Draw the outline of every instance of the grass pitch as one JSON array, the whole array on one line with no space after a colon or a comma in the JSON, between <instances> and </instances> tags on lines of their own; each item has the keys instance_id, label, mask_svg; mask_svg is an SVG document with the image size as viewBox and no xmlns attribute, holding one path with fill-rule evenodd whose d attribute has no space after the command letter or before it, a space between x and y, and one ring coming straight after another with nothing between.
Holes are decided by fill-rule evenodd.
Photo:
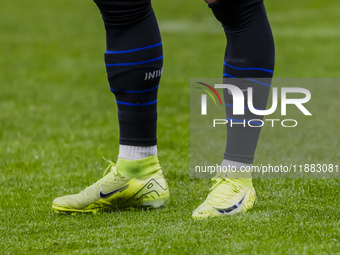
<instances>
[{"instance_id":1,"label":"grass pitch","mask_svg":"<svg viewBox=\"0 0 340 255\"><path fill-rule=\"evenodd\" d=\"M51 202L57 196L78 192L101 177L107 163L101 157L115 159L118 151L118 133L115 101L108 88L103 58L105 47L104 29L99 12L91 1L62 0L49 2L40 0L22 2L6 1L1 4L0 13L1 34L0 83L0 240L1 254L251 254L335 254L340 252L340 204L339 179L256 179L254 183L259 199L258 206L247 214L195 222L191 218L191 213L205 198L211 185L209 180L190 179L189 171L189 79L193 77L221 77L225 39L220 27L203 1L154 1L154 7L158 16L164 42L165 66L159 93L159 157L171 189L171 200L163 210L143 211L132 210L92 215L60 216L52 211ZM276 43L276 77L339 77L340 56L338 18L340 14L340 6L337 0L323 1L288 1L266 1ZM263 133L256 155L258 161L270 156L280 163L280 152L291 151L291 143L272 143L282 138L273 132ZM340 155L333 141L330 148L327 139L338 140L338 134L329 133L326 128L314 132L319 148L329 152L327 161L337 163ZM333 122L329 123L331 130L339 130L338 112L339 103L332 99ZM293 157L304 162L306 154L296 152ZM315 96L317 101L324 104L329 98ZM308 141L299 145L302 152L309 146ZM333 99L338 96L330 91L328 96ZM324 116L321 108L314 116Z\"/></svg>"}]
</instances>

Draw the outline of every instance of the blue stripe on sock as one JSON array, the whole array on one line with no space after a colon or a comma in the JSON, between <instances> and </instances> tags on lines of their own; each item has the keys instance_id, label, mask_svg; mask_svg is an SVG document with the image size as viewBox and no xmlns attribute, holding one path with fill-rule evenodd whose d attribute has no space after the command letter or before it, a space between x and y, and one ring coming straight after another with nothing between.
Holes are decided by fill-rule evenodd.
<instances>
[{"instance_id":1,"label":"blue stripe on sock","mask_svg":"<svg viewBox=\"0 0 340 255\"><path fill-rule=\"evenodd\" d=\"M225 61L224 64L225 65L234 69L239 70L255 70L267 72L273 74L273 70L267 69L266 68L252 67L244 68L236 67L226 63Z\"/></svg>"},{"instance_id":2,"label":"blue stripe on sock","mask_svg":"<svg viewBox=\"0 0 340 255\"><path fill-rule=\"evenodd\" d=\"M121 91L119 92L132 93L140 93L149 92L155 90L160 86L158 84L157 86L149 89L141 90L120 90ZM118 90L113 90L115 89L110 88L111 91L113 92L120 91Z\"/></svg>"},{"instance_id":3,"label":"blue stripe on sock","mask_svg":"<svg viewBox=\"0 0 340 255\"><path fill-rule=\"evenodd\" d=\"M135 65L144 64L152 62L159 60L163 58L163 55L157 58L152 59L138 62L124 63L120 63L106 64L106 66L126 66Z\"/></svg>"},{"instance_id":4,"label":"blue stripe on sock","mask_svg":"<svg viewBox=\"0 0 340 255\"><path fill-rule=\"evenodd\" d=\"M271 87L271 84L266 83L253 79L248 79L246 80L250 81L263 85L270 87Z\"/></svg>"},{"instance_id":5,"label":"blue stripe on sock","mask_svg":"<svg viewBox=\"0 0 340 255\"><path fill-rule=\"evenodd\" d=\"M235 76L230 75L226 73L223 73L224 78L225 77L236 78Z\"/></svg>"},{"instance_id":6,"label":"blue stripe on sock","mask_svg":"<svg viewBox=\"0 0 340 255\"><path fill-rule=\"evenodd\" d=\"M149 105L154 104L157 102L157 98L156 100L150 102L142 103L131 103L119 101L116 101L118 105L119 104L133 106L145 106Z\"/></svg>"},{"instance_id":7,"label":"blue stripe on sock","mask_svg":"<svg viewBox=\"0 0 340 255\"><path fill-rule=\"evenodd\" d=\"M246 79L246 80L250 81L263 85L270 87L271 87L271 84L266 83L253 79ZM226 73L223 73L223 77L237 78L237 77L231 75ZM244 79L245 78L238 78L240 79Z\"/></svg>"},{"instance_id":8,"label":"blue stripe on sock","mask_svg":"<svg viewBox=\"0 0 340 255\"><path fill-rule=\"evenodd\" d=\"M106 51L105 54L115 54L126 53L138 51L142 50L156 47L161 45L163 43L161 42L153 45L137 48L128 50L116 51Z\"/></svg>"}]
</instances>

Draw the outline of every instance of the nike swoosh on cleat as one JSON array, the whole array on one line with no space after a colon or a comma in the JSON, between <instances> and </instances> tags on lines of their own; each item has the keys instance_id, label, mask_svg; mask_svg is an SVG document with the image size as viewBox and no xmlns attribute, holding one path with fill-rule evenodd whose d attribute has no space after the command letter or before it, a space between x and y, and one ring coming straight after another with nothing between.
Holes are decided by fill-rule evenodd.
<instances>
[{"instance_id":1,"label":"nike swoosh on cleat","mask_svg":"<svg viewBox=\"0 0 340 255\"><path fill-rule=\"evenodd\" d=\"M237 209L242 203L245 198L246 195L244 195L244 196L239 202L232 206L227 208L216 208L214 206L214 209L216 209L219 213L224 214L229 214L233 211Z\"/></svg>"},{"instance_id":2,"label":"nike swoosh on cleat","mask_svg":"<svg viewBox=\"0 0 340 255\"><path fill-rule=\"evenodd\" d=\"M107 198L118 192L123 190L129 186L129 184L128 184L124 186L112 191L107 193L103 193L102 191L102 187L99 192L99 197L105 199L103 198Z\"/></svg>"}]
</instances>

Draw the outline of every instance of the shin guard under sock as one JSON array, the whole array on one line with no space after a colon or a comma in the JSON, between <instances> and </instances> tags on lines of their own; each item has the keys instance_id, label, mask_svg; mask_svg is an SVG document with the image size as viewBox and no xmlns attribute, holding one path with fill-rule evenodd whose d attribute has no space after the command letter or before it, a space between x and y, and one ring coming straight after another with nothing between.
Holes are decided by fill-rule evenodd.
<instances>
[{"instance_id":1,"label":"shin guard under sock","mask_svg":"<svg viewBox=\"0 0 340 255\"><path fill-rule=\"evenodd\" d=\"M225 53L224 71L223 76L225 79L236 78L244 78L241 80L236 80L232 83L244 91L250 87L253 89L253 104L256 109L266 109L267 101L270 89L271 79L274 67L274 44L271 30L262 0L222 0L219 2L209 5L217 19L222 23L227 39L227 45ZM233 99L228 90L224 90L224 94L228 124L227 125L227 144L224 159L251 164L253 160L261 128L259 121L249 122L246 121L253 119L262 119L264 117L256 115L250 112L248 107L245 108L245 115L233 115ZM247 93L244 92L245 104L247 106ZM230 83L226 79L224 83ZM249 127L254 125L259 127ZM232 121L233 126L229 125Z\"/></svg>"},{"instance_id":2,"label":"shin guard under sock","mask_svg":"<svg viewBox=\"0 0 340 255\"><path fill-rule=\"evenodd\" d=\"M143 146L154 146L157 142L156 135L157 113L157 95L158 87L162 71L163 58L162 43L157 22L149 1L141 0L119 1L95 0L102 14L106 30L107 46L107 50L105 53L105 60L108 78L111 90L115 95L118 108L118 115L120 130L120 144L124 145Z\"/></svg>"}]
</instances>

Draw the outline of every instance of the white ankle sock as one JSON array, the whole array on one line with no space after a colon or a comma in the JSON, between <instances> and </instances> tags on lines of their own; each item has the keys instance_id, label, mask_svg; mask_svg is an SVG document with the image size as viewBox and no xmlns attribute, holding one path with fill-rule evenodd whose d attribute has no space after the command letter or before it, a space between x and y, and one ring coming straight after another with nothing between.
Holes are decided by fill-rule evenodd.
<instances>
[{"instance_id":1,"label":"white ankle sock","mask_svg":"<svg viewBox=\"0 0 340 255\"><path fill-rule=\"evenodd\" d=\"M118 157L123 159L130 160L136 160L146 158L150 156L158 155L157 154L157 145L153 146L137 146L123 145L119 145L119 153Z\"/></svg>"},{"instance_id":2,"label":"white ankle sock","mask_svg":"<svg viewBox=\"0 0 340 255\"><path fill-rule=\"evenodd\" d=\"M242 166L242 170L249 169L249 168L251 169L252 164L250 164L234 161L223 159L222 164L221 162L221 167L233 168L239 170L240 170ZM237 173L230 172L232 173L227 173L227 177L232 178L251 178L251 172L235 172Z\"/></svg>"},{"instance_id":3,"label":"white ankle sock","mask_svg":"<svg viewBox=\"0 0 340 255\"><path fill-rule=\"evenodd\" d=\"M243 167L250 167L253 165L251 164L250 164L234 161L223 159L222 164L221 162L221 166L225 166L236 167L236 169L240 169L241 167L245 168Z\"/></svg>"}]
</instances>

